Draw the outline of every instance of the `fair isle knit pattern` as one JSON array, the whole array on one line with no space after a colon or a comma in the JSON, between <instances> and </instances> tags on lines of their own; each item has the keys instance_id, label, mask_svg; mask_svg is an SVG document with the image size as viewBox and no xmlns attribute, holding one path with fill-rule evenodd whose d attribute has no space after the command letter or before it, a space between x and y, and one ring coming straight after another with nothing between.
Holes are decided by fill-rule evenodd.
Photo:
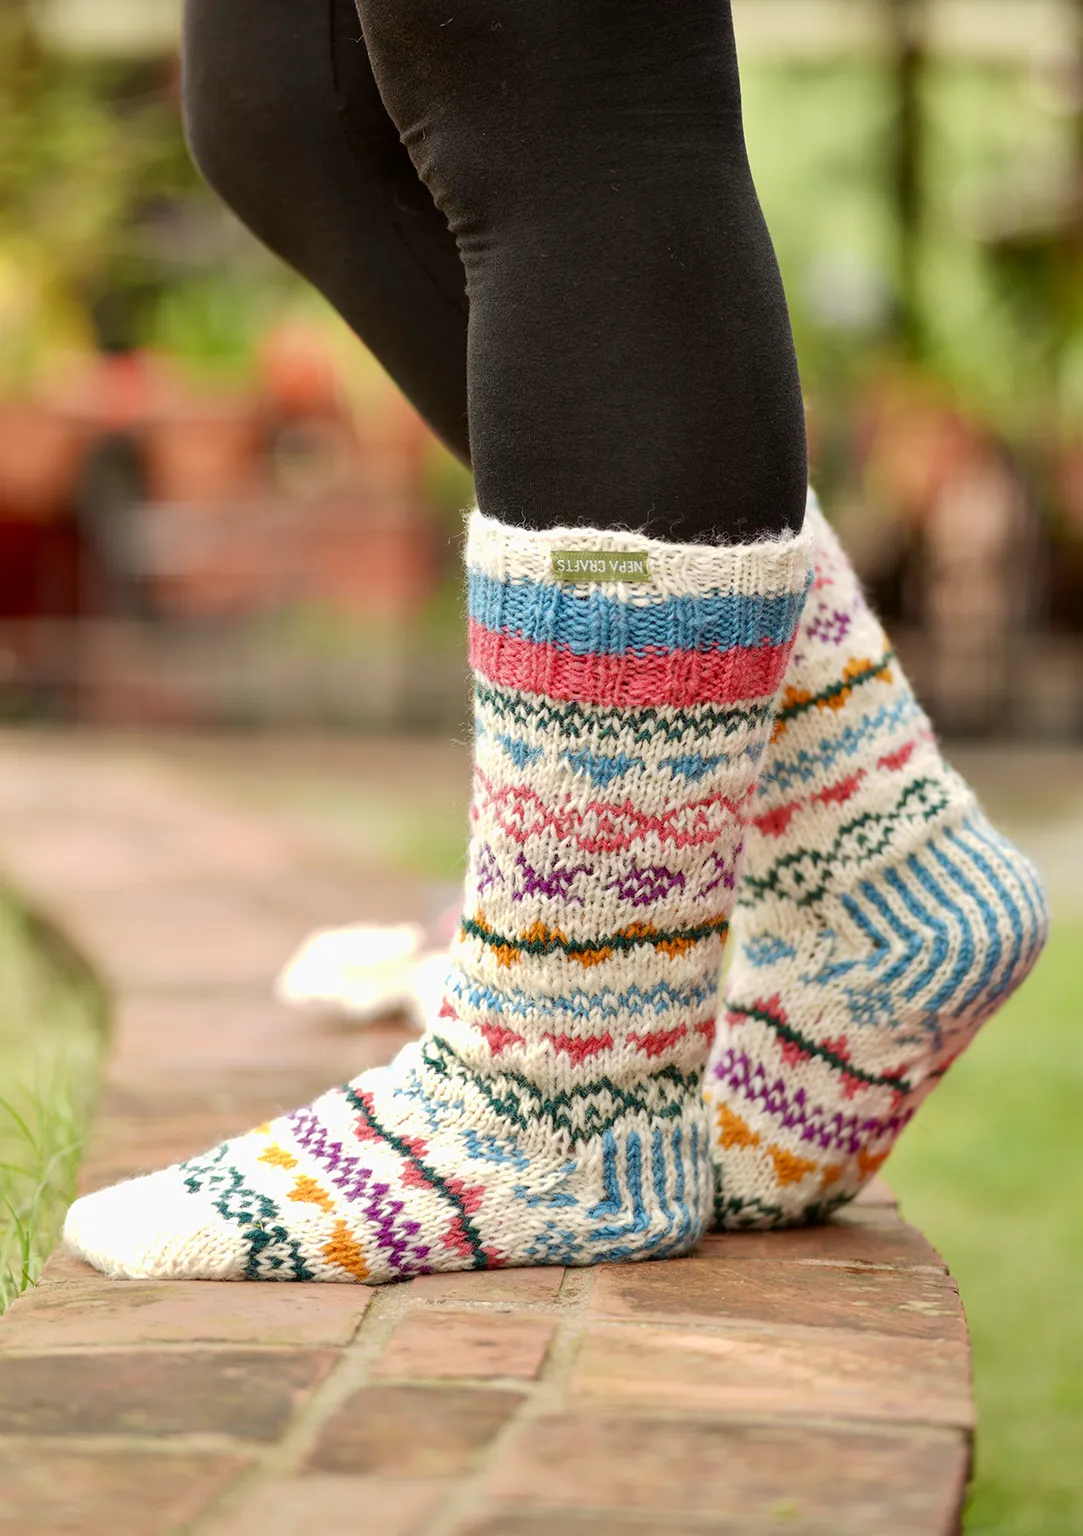
<instances>
[{"instance_id":1,"label":"fair isle knit pattern","mask_svg":"<svg viewBox=\"0 0 1083 1536\"><path fill-rule=\"evenodd\" d=\"M708 1077L716 1182L716 1222L721 1227L779 1226L820 1218L855 1195L881 1166L902 1129L982 1024L1026 977L1045 942L1046 910L1039 877L1025 858L990 826L968 786L945 764L932 732L842 549L813 500L806 524L815 539L815 577L782 693L775 734L759 789L733 928L735 952Z\"/></svg>"},{"instance_id":2,"label":"fair isle knit pattern","mask_svg":"<svg viewBox=\"0 0 1083 1536\"><path fill-rule=\"evenodd\" d=\"M743 548L676 547L626 533L513 531L474 513L469 529L470 645L476 696L475 776L464 909L440 1016L391 1063L191 1162L76 1201L64 1229L69 1248L112 1275L358 1281L372 1284L437 1270L648 1259L688 1251L709 1224L712 1188L703 1075L714 1026L717 984L741 847L783 677L811 576L808 535ZM553 553L562 549L646 555L650 579L566 585L553 575Z\"/></svg>"}]
</instances>

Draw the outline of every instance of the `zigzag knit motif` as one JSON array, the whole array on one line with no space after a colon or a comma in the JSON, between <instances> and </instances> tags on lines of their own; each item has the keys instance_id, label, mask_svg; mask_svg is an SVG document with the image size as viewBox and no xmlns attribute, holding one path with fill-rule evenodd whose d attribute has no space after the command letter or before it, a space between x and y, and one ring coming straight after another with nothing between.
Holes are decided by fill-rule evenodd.
<instances>
[{"instance_id":1,"label":"zigzag knit motif","mask_svg":"<svg viewBox=\"0 0 1083 1536\"><path fill-rule=\"evenodd\" d=\"M716 1222L723 1227L780 1226L818 1218L850 1199L882 1165L901 1130L983 1023L1028 974L1044 942L1047 918L1040 880L1031 865L988 824L972 792L943 760L930 727L837 541L813 500L806 524L816 540L815 577L779 703L777 723L758 790L733 928L736 949L707 1080L716 1175Z\"/></svg>"},{"instance_id":2,"label":"zigzag knit motif","mask_svg":"<svg viewBox=\"0 0 1083 1536\"><path fill-rule=\"evenodd\" d=\"M383 1281L438 1270L661 1257L691 1249L709 1223L712 1190L703 1074L714 1028L716 993L740 855L780 687L811 575L808 535L744 548L676 547L625 533L513 531L474 513L469 536L471 655L476 682L475 778L464 908L439 1017L388 1067L369 1071L310 1105L182 1165L76 1201L65 1224L68 1247L113 1275ZM637 581L567 584L554 571L554 551L634 552Z\"/></svg>"}]
</instances>

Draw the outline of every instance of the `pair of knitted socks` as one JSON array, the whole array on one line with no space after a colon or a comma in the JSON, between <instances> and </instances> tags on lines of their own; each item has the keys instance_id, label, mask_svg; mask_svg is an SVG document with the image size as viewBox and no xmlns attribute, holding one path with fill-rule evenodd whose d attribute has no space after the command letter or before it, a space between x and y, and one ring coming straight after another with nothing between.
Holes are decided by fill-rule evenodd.
<instances>
[{"instance_id":1,"label":"pair of knitted socks","mask_svg":"<svg viewBox=\"0 0 1083 1536\"><path fill-rule=\"evenodd\" d=\"M851 1196L879 1165L917 1105L982 1022L1032 966L1045 932L1041 888L1026 861L988 827L967 787L948 769L835 540L814 505L801 535L742 547L679 546L615 531L527 532L472 514L467 551L476 718L475 773L464 909L439 1018L388 1067L372 1070L307 1107L178 1166L78 1200L65 1231L70 1249L114 1276L385 1281L435 1270L650 1259L690 1251L711 1223L776 1225L821 1215ZM737 950L716 1035L717 988L734 901Z\"/></svg>"}]
</instances>

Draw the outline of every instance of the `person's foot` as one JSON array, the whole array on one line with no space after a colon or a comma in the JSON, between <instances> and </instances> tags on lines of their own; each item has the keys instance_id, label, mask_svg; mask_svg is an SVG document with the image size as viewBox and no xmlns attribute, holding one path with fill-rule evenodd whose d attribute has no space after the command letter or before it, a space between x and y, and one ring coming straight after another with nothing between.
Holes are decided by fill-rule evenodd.
<instances>
[{"instance_id":1,"label":"person's foot","mask_svg":"<svg viewBox=\"0 0 1083 1536\"><path fill-rule=\"evenodd\" d=\"M1026 977L1044 943L1047 918L1041 883L1031 864L989 825L971 790L949 766L840 545L815 506L807 523L816 541L814 587L803 615L760 788L734 920L735 954L707 1079L716 1175L716 1222L720 1227L775 1226L816 1219L852 1197L882 1165L901 1130L981 1025Z\"/></svg>"},{"instance_id":2,"label":"person's foot","mask_svg":"<svg viewBox=\"0 0 1083 1536\"><path fill-rule=\"evenodd\" d=\"M64 1227L68 1248L113 1276L383 1281L434 1270L645 1259L692 1249L710 1219L711 1185L703 1073L713 1028L719 971L743 833L810 574L807 536L740 548L679 547L620 533L514 531L474 514L468 547L477 744L465 908L439 1018L389 1066L371 1071L307 1107L178 1166L77 1200ZM559 555L585 550L604 579L573 584L559 579Z\"/></svg>"}]
</instances>

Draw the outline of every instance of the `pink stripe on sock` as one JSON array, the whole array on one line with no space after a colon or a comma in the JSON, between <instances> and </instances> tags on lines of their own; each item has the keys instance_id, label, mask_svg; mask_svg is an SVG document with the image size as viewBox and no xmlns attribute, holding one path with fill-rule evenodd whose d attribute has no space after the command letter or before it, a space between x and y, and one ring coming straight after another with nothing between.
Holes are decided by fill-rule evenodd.
<instances>
[{"instance_id":1,"label":"pink stripe on sock","mask_svg":"<svg viewBox=\"0 0 1083 1536\"><path fill-rule=\"evenodd\" d=\"M667 705L688 707L704 703L732 703L775 696L782 682L792 645L734 647L724 651L675 651L664 654L579 656L553 645L495 633L472 621L470 625L470 657L472 667L493 683L558 699L633 708Z\"/></svg>"}]
</instances>

